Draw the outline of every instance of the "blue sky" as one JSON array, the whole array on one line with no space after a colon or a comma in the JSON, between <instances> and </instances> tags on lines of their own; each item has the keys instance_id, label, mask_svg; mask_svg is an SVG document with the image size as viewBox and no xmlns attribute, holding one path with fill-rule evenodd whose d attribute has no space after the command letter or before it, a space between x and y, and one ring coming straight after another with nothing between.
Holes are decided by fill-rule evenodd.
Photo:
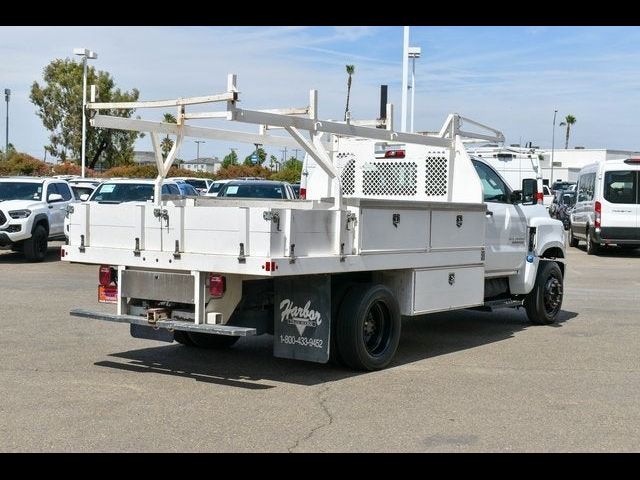
<instances>
[{"instance_id":1,"label":"blue sky","mask_svg":"<svg viewBox=\"0 0 640 480\"><path fill-rule=\"evenodd\" d=\"M320 117L342 119L346 93L345 64L355 64L351 101L352 118L365 119L377 117L379 84L388 84L399 124L403 27L390 27L0 27L0 88L12 88L10 108L10 141L20 150L41 158L48 135L29 100L29 89L34 80L41 81L42 69L51 59L70 57L74 47L85 47L97 51L100 57L92 63L99 69L110 71L121 89L139 88L142 99L158 99L210 94L225 91L227 73L237 73L243 108L275 108L307 105L309 88L318 88ZM449 112L456 112L504 131L508 143L529 142L545 147L551 146L553 111L557 108L559 119L570 113L578 119L571 133L570 147L640 149L636 123L640 106L640 27L411 27L411 44L422 48L422 58L416 63L416 130L438 130ZM206 141L200 148L201 156L226 155L229 146L239 146L242 157L254 147ZM196 156L194 139L186 141L180 156L188 159ZM5 105L2 101L0 141L4 145ZM556 128L556 145L564 146L564 128ZM159 118L161 111L137 111L144 118ZM139 140L137 149L150 150L149 139Z\"/></svg>"}]
</instances>

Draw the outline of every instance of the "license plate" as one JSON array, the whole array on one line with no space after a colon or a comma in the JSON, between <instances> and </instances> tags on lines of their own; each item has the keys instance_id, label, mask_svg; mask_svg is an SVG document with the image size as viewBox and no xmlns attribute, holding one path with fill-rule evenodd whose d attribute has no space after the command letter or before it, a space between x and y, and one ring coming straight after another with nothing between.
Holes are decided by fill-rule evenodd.
<instances>
[{"instance_id":1,"label":"license plate","mask_svg":"<svg viewBox=\"0 0 640 480\"><path fill-rule=\"evenodd\" d=\"M118 293L117 286L107 286L99 285L98 290L98 301L101 303L117 303Z\"/></svg>"}]
</instances>

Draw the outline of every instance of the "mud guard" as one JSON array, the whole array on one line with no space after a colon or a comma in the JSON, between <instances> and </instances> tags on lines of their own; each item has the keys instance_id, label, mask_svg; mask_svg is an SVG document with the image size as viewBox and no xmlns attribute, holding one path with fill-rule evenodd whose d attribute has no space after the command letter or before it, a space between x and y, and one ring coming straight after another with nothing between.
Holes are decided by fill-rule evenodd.
<instances>
[{"instance_id":1,"label":"mud guard","mask_svg":"<svg viewBox=\"0 0 640 480\"><path fill-rule=\"evenodd\" d=\"M329 354L331 315L331 275L311 275L275 279L274 338L274 357L325 363L329 360Z\"/></svg>"}]
</instances>

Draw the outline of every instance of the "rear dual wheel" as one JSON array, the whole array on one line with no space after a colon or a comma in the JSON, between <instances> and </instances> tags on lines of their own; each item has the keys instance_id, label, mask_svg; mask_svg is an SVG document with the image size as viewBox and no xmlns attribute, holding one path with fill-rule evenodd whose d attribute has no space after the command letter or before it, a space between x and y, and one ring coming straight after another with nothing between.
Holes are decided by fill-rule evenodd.
<instances>
[{"instance_id":1,"label":"rear dual wheel","mask_svg":"<svg viewBox=\"0 0 640 480\"><path fill-rule=\"evenodd\" d=\"M383 285L365 284L355 284L346 293L339 309L334 334L340 358L346 365L354 369L371 371L386 368L392 360L398 347L401 329L401 321L400 310L397 300L391 291Z\"/></svg>"}]
</instances>

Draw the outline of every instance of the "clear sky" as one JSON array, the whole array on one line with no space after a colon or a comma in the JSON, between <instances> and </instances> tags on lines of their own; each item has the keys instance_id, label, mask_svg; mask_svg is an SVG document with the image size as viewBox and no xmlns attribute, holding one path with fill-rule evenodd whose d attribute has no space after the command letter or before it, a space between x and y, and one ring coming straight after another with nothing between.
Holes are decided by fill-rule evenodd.
<instances>
[{"instance_id":1,"label":"clear sky","mask_svg":"<svg viewBox=\"0 0 640 480\"><path fill-rule=\"evenodd\" d=\"M399 127L403 27L0 27L0 89L11 88L9 141L17 148L41 159L48 135L28 98L31 83L41 80L43 67L54 58L72 57L73 47L84 47L98 52L99 58L91 64L111 73L120 89L139 88L141 101L221 93L226 89L226 73L237 73L242 107L255 109L306 106L310 88L318 88L320 118L343 118L346 93L345 64L355 64L351 101L352 116L356 119L374 119L379 113L379 84L388 84ZM571 132L570 146L640 150L636 124L640 111L640 27L411 27L411 45L422 47L422 57L416 62L416 130L438 130L448 113L456 112L504 131L508 143L531 142L544 148L551 145L553 110L558 109L558 121L569 113L578 119ZM210 141L200 146L200 156L224 156L231 145ZM180 157L188 159L196 157L196 146L192 139L185 142ZM159 119L162 112L154 110L137 111L144 118ZM0 142L4 146L5 104L2 100ZM564 128L556 127L556 146L564 147ZM149 138L138 141L135 149L150 150ZM242 158L254 147L239 145Z\"/></svg>"}]
</instances>

